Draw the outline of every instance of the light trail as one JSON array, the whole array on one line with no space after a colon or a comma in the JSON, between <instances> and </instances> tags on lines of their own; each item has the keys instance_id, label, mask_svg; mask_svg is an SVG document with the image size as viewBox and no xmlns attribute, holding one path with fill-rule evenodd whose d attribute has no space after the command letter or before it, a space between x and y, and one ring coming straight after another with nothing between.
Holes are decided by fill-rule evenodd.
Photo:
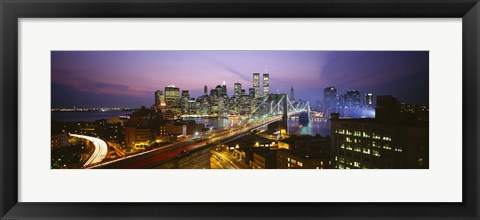
<instances>
[{"instance_id":1,"label":"light trail","mask_svg":"<svg viewBox=\"0 0 480 220\"><path fill-rule=\"evenodd\" d=\"M101 162L106 156L108 152L108 147L105 141L101 140L101 139L89 136L74 134L70 134L70 136L85 139L93 143L95 149L93 153L83 166L83 167L87 167L93 164L96 164Z\"/></svg>"}]
</instances>

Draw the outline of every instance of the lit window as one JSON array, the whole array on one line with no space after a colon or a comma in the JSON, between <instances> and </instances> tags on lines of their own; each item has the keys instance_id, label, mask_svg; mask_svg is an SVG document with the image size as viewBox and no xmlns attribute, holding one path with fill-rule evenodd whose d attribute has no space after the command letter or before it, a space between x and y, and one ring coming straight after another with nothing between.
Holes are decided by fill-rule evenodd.
<instances>
[{"instance_id":1,"label":"lit window","mask_svg":"<svg viewBox=\"0 0 480 220\"><path fill-rule=\"evenodd\" d=\"M340 148L344 149L346 147L344 146L346 145L342 144L341 143Z\"/></svg>"},{"instance_id":2,"label":"lit window","mask_svg":"<svg viewBox=\"0 0 480 220\"><path fill-rule=\"evenodd\" d=\"M360 137L361 136L361 132L359 131L354 131L354 136L356 136Z\"/></svg>"},{"instance_id":3,"label":"lit window","mask_svg":"<svg viewBox=\"0 0 480 220\"><path fill-rule=\"evenodd\" d=\"M348 135L352 135L352 132L350 130L346 130L346 134Z\"/></svg>"},{"instance_id":4,"label":"lit window","mask_svg":"<svg viewBox=\"0 0 480 220\"><path fill-rule=\"evenodd\" d=\"M290 163L290 158L288 158L287 159Z\"/></svg>"},{"instance_id":5,"label":"lit window","mask_svg":"<svg viewBox=\"0 0 480 220\"><path fill-rule=\"evenodd\" d=\"M346 137L346 142L352 142L351 138L350 137Z\"/></svg>"},{"instance_id":6,"label":"lit window","mask_svg":"<svg viewBox=\"0 0 480 220\"><path fill-rule=\"evenodd\" d=\"M362 152L365 154L370 154L370 149L366 148L365 149L364 147Z\"/></svg>"},{"instance_id":7,"label":"lit window","mask_svg":"<svg viewBox=\"0 0 480 220\"><path fill-rule=\"evenodd\" d=\"M302 162L298 162L297 164L298 166L303 167L303 163Z\"/></svg>"},{"instance_id":8,"label":"lit window","mask_svg":"<svg viewBox=\"0 0 480 220\"><path fill-rule=\"evenodd\" d=\"M380 157L380 155L379 151L375 150L372 150L372 154L375 156Z\"/></svg>"},{"instance_id":9,"label":"lit window","mask_svg":"<svg viewBox=\"0 0 480 220\"><path fill-rule=\"evenodd\" d=\"M361 148L359 147L354 147L354 151L357 152L361 152Z\"/></svg>"},{"instance_id":10,"label":"lit window","mask_svg":"<svg viewBox=\"0 0 480 220\"><path fill-rule=\"evenodd\" d=\"M362 165L358 162L354 162L353 166L359 168L360 168L360 165Z\"/></svg>"}]
</instances>

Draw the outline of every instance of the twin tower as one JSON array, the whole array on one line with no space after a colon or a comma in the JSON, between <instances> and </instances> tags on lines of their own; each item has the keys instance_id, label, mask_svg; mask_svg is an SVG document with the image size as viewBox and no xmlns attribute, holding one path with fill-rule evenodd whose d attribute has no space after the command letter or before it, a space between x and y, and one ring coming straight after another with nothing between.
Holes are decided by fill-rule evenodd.
<instances>
[{"instance_id":1,"label":"twin tower","mask_svg":"<svg viewBox=\"0 0 480 220\"><path fill-rule=\"evenodd\" d=\"M256 98L260 97L260 74L258 73L253 73L253 79L254 97ZM263 76L263 96L265 97L269 95L269 75L268 73L264 73Z\"/></svg>"}]
</instances>

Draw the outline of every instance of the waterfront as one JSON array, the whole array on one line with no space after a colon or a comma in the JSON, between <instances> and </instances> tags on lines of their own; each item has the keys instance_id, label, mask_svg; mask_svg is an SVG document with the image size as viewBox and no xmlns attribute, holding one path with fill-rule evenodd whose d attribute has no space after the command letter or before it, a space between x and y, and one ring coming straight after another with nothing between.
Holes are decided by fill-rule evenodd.
<instances>
[{"instance_id":1,"label":"waterfront","mask_svg":"<svg viewBox=\"0 0 480 220\"><path fill-rule=\"evenodd\" d=\"M81 121L88 122L92 122L96 120L115 118L121 116L125 116L129 115L134 111L86 111L70 112L66 112L54 111L56 112L51 112L51 120L58 121L72 122Z\"/></svg>"}]
</instances>

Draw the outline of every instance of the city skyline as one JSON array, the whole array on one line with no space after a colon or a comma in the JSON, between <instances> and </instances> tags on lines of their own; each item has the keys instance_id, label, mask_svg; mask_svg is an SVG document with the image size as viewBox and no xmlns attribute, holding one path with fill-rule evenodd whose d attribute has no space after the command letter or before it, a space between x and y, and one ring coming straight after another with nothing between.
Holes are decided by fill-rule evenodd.
<instances>
[{"instance_id":1,"label":"city skyline","mask_svg":"<svg viewBox=\"0 0 480 220\"><path fill-rule=\"evenodd\" d=\"M349 90L357 90L363 93L372 93L376 95L393 95L403 102L428 105L428 51L394 51L390 52L380 51L52 51L52 107L130 107L149 106L153 104L152 95L156 90L161 90L170 85L174 85L181 90L189 90L190 96L196 98L203 95L204 85L212 89L226 81L228 95L232 97L234 90L234 83L241 83L247 94L249 88L253 88L252 73L260 73L260 79L265 72L270 75L270 93L282 93L289 94L292 86L295 90L295 98L308 100L313 103L317 100L322 100L324 87L335 86L339 95Z\"/></svg>"}]
</instances>

